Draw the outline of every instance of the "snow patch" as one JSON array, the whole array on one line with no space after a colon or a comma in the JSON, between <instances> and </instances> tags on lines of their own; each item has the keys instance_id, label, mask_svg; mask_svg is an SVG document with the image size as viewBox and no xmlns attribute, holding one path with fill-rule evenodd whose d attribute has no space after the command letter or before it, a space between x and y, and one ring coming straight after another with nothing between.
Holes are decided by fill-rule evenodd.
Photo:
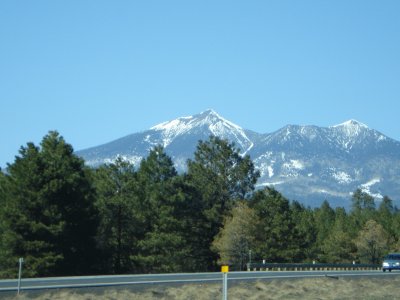
<instances>
[{"instance_id":1,"label":"snow patch","mask_svg":"<svg viewBox=\"0 0 400 300\"><path fill-rule=\"evenodd\" d=\"M372 186L380 182L380 179L378 178L374 178L367 182L368 183L362 184L360 185L360 189L364 192L370 195L375 198L379 199L383 199L383 197L379 192L375 193L371 192L371 190L370 190Z\"/></svg>"},{"instance_id":2,"label":"snow patch","mask_svg":"<svg viewBox=\"0 0 400 300\"><path fill-rule=\"evenodd\" d=\"M303 163L299 160L291 160L291 163L294 168L297 169L301 170L305 168L304 167Z\"/></svg>"},{"instance_id":3,"label":"snow patch","mask_svg":"<svg viewBox=\"0 0 400 300\"><path fill-rule=\"evenodd\" d=\"M271 159L273 155L273 153L274 152L268 151L266 152L255 159L255 163L256 162L267 159Z\"/></svg>"},{"instance_id":4,"label":"snow patch","mask_svg":"<svg viewBox=\"0 0 400 300\"><path fill-rule=\"evenodd\" d=\"M352 182L353 180L351 176L347 173L343 171L335 171L335 168L334 170L333 169L334 173L333 172L332 176L338 183L343 184L347 184Z\"/></svg>"},{"instance_id":5,"label":"snow patch","mask_svg":"<svg viewBox=\"0 0 400 300\"><path fill-rule=\"evenodd\" d=\"M380 135L377 140L377 142L388 140L386 139L388 138L383 135Z\"/></svg>"},{"instance_id":6,"label":"snow patch","mask_svg":"<svg viewBox=\"0 0 400 300\"><path fill-rule=\"evenodd\" d=\"M108 158L101 160L101 164L113 164L119 158L120 158L124 161L128 162L134 165L134 166L138 166L143 158L142 156L138 156L132 155L133 156L127 155L117 155L112 158Z\"/></svg>"},{"instance_id":7,"label":"snow patch","mask_svg":"<svg viewBox=\"0 0 400 300\"><path fill-rule=\"evenodd\" d=\"M245 155L254 145L252 141L248 138L243 129L239 126L223 118L214 111L212 110L208 110L197 115L193 116L182 117L174 120L161 123L150 128L152 130L161 131L163 147L166 147L177 137L188 132L192 129L198 127L207 127L213 135L224 138L228 138L234 141L237 145L241 147L244 152L242 155Z\"/></svg>"},{"instance_id":8,"label":"snow patch","mask_svg":"<svg viewBox=\"0 0 400 300\"><path fill-rule=\"evenodd\" d=\"M262 177L267 176L270 178L274 176L274 171L273 166L274 162L272 162L272 164L267 163L269 162L261 162L263 163L259 163L259 167L257 168L260 172L260 176Z\"/></svg>"},{"instance_id":9,"label":"snow patch","mask_svg":"<svg viewBox=\"0 0 400 300\"><path fill-rule=\"evenodd\" d=\"M288 169L303 170L304 168L304 167L303 163L299 160L293 160L293 159L289 161L291 162L284 163L282 166L283 168Z\"/></svg>"},{"instance_id":10,"label":"snow patch","mask_svg":"<svg viewBox=\"0 0 400 300\"><path fill-rule=\"evenodd\" d=\"M284 181L277 181L275 182L266 182L258 184L255 186L258 187L272 186L279 185L285 183Z\"/></svg>"},{"instance_id":11,"label":"snow patch","mask_svg":"<svg viewBox=\"0 0 400 300\"><path fill-rule=\"evenodd\" d=\"M369 127L363 123L358 121L354 119L350 119L350 120L343 122L343 123L332 126L330 127L337 128L341 127L349 130L353 130L356 128L363 128L367 129Z\"/></svg>"},{"instance_id":12,"label":"snow patch","mask_svg":"<svg viewBox=\"0 0 400 300\"><path fill-rule=\"evenodd\" d=\"M274 171L272 167L273 166L268 166L268 174L269 178L273 177L274 173Z\"/></svg>"},{"instance_id":13,"label":"snow patch","mask_svg":"<svg viewBox=\"0 0 400 300\"><path fill-rule=\"evenodd\" d=\"M304 169L304 167L303 163L299 160L293 160L293 159L288 162L287 162L282 165L282 169L283 173L282 176L287 177L297 177L300 175L298 171Z\"/></svg>"}]
</instances>

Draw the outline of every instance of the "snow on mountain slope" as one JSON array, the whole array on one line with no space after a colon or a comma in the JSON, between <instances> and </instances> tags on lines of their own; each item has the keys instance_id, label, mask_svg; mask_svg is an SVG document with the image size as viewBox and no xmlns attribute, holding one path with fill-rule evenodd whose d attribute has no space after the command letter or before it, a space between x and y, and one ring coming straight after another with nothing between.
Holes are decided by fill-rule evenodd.
<instances>
[{"instance_id":1,"label":"snow on mountain slope","mask_svg":"<svg viewBox=\"0 0 400 300\"><path fill-rule=\"evenodd\" d=\"M165 148L172 143L171 142L179 136L186 134L190 134L192 130L202 130L209 131L209 134L232 140L236 143L246 152L250 150L253 146L252 141L247 136L243 129L237 125L223 118L214 111L212 110L208 110L194 116L183 117L170 121L162 123L152 127L151 130L160 131L162 136L162 143Z\"/></svg>"},{"instance_id":2,"label":"snow on mountain slope","mask_svg":"<svg viewBox=\"0 0 400 300\"><path fill-rule=\"evenodd\" d=\"M185 171L187 159L192 158L199 140L207 140L211 134L234 143L242 155L249 154L261 175L257 185L261 188L267 185L273 185L290 199L295 199L311 205L318 205L323 200L333 198L340 206L349 201L349 196L357 187L379 198L385 194L394 197L400 194L400 142L391 139L362 123L354 120L350 120L340 124L328 127L289 125L269 134L261 134L244 129L222 117L213 110L207 110L199 114L179 118L158 124L143 132L132 134L106 144L76 152L85 159L87 164L94 166L114 161L117 157L121 157L137 165L155 145L163 145L166 151L170 155L179 171Z\"/></svg>"},{"instance_id":3,"label":"snow on mountain slope","mask_svg":"<svg viewBox=\"0 0 400 300\"><path fill-rule=\"evenodd\" d=\"M362 123L352 119L341 124L335 125L329 128L331 132L331 136L341 147L347 151L351 150L355 146L360 145L364 145L368 142L378 143L387 140L387 137L380 133L372 129L368 128L368 126Z\"/></svg>"}]
</instances>

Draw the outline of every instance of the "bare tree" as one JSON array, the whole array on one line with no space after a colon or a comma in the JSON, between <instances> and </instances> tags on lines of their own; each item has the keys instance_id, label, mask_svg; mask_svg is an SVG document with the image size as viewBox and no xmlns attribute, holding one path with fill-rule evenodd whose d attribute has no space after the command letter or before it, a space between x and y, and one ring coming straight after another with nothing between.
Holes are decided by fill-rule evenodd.
<instances>
[{"instance_id":1,"label":"bare tree","mask_svg":"<svg viewBox=\"0 0 400 300\"><path fill-rule=\"evenodd\" d=\"M356 240L357 250L358 248L358 254L361 260L368 263L378 264L388 247L388 236L386 232L380 224L373 220L368 220L362 230L360 231Z\"/></svg>"},{"instance_id":2,"label":"bare tree","mask_svg":"<svg viewBox=\"0 0 400 300\"><path fill-rule=\"evenodd\" d=\"M254 243L256 226L258 218L254 210L248 207L247 202L238 202L232 210L231 216L225 218L223 227L214 240L212 246L218 253L220 257L219 262L221 264L225 264L238 266L242 270L246 262L250 251Z\"/></svg>"}]
</instances>

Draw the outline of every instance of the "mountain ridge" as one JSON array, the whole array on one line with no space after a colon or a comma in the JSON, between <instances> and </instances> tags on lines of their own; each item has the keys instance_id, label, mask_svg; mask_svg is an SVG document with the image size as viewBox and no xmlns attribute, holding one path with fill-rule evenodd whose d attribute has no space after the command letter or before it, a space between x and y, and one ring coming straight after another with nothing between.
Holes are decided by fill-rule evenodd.
<instances>
[{"instance_id":1,"label":"mountain ridge","mask_svg":"<svg viewBox=\"0 0 400 300\"><path fill-rule=\"evenodd\" d=\"M83 157L88 165L95 166L112 162L119 156L137 165L143 157L147 156L149 150L156 145L161 144L173 160L178 171L185 171L187 159L192 158L199 140L207 140L211 134L232 141L243 155L249 154L261 176L257 184L260 188L267 185L273 186L289 198L314 207L327 198L335 206L348 206L351 194L356 188L360 188L372 195L379 201L385 195L392 197L397 196L400 190L396 183L400 178L400 142L390 138L360 122L353 119L328 127L321 127L314 125L287 125L271 133L262 134L246 129L222 117L215 110L210 109L195 115L179 118L158 124L145 131L131 134L105 144L75 152Z\"/></svg>"}]
</instances>

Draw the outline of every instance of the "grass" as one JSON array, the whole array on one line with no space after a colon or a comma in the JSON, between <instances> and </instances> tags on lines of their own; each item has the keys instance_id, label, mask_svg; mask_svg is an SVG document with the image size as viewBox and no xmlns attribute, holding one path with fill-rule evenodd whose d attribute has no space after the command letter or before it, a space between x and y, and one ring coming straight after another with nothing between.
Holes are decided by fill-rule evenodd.
<instances>
[{"instance_id":1,"label":"grass","mask_svg":"<svg viewBox=\"0 0 400 300\"><path fill-rule=\"evenodd\" d=\"M268 280L231 284L228 291L228 299L231 300L294 299L361 299L365 300L380 299L398 299L400 296L400 276L391 276L382 278L323 278L292 280ZM222 298L221 290L223 284L186 284L188 285L170 286L153 286L135 290L133 286L117 288L97 289L86 289L51 291L39 292L31 293L25 292L18 296L0 294L0 298L11 300L92 300L96 299L105 300L119 299L140 300L160 299L171 300L209 300Z\"/></svg>"}]
</instances>

